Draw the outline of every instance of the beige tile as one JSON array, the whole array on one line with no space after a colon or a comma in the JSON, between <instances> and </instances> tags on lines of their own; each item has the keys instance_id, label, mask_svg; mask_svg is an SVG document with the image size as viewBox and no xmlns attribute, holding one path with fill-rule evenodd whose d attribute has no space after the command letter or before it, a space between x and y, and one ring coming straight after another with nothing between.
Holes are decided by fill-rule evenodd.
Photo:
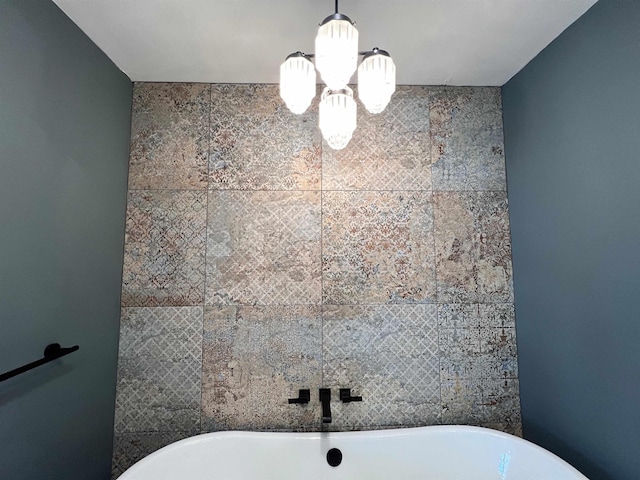
<instances>
[{"instance_id":1,"label":"beige tile","mask_svg":"<svg viewBox=\"0 0 640 480\"><path fill-rule=\"evenodd\" d=\"M426 192L323 192L323 303L330 304L426 303L435 301L434 250L431 195Z\"/></svg>"},{"instance_id":2,"label":"beige tile","mask_svg":"<svg viewBox=\"0 0 640 480\"><path fill-rule=\"evenodd\" d=\"M134 88L129 173L129 189L205 189L207 184L208 161L210 86L206 84L160 83L135 83Z\"/></svg>"},{"instance_id":3,"label":"beige tile","mask_svg":"<svg viewBox=\"0 0 640 480\"><path fill-rule=\"evenodd\" d=\"M358 101L358 125L350 142L343 150L333 150L325 142L322 149L323 163L323 190L431 190L431 172L429 122L429 87L417 86L399 86L386 109L378 115L370 114Z\"/></svg>"},{"instance_id":4,"label":"beige tile","mask_svg":"<svg viewBox=\"0 0 640 480\"><path fill-rule=\"evenodd\" d=\"M232 189L247 190L320 190L321 138L317 123L317 101L305 114L297 115L290 112L280 97L277 85L212 85L211 112L211 146L209 163L210 179L209 188L216 190Z\"/></svg>"},{"instance_id":5,"label":"beige tile","mask_svg":"<svg viewBox=\"0 0 640 480\"><path fill-rule=\"evenodd\" d=\"M501 303L513 301L511 247L506 192L440 192L433 195L435 226L436 261L438 303L474 303L478 302Z\"/></svg>"}]
</instances>

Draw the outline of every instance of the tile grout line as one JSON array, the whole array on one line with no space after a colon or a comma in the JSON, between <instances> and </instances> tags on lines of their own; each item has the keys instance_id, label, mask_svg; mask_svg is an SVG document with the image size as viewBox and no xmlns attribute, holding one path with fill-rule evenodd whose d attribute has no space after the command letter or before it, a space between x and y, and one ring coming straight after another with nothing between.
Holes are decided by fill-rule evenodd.
<instances>
[{"instance_id":1,"label":"tile grout line","mask_svg":"<svg viewBox=\"0 0 640 480\"><path fill-rule=\"evenodd\" d=\"M440 320L439 315L440 309L438 301L438 261L436 239L436 208L434 184L433 171L433 140L431 118L431 111L432 105L435 95L433 90L431 89L428 96L428 110L429 150L429 167L431 171L431 195L432 207L431 211L432 219L433 244L434 262L434 270L435 302L436 310L435 315L436 325L437 359L438 371L437 375L438 381L439 407L439 414L438 423L442 424L443 420L442 416L443 412L442 383L443 383L440 347Z\"/></svg>"},{"instance_id":2,"label":"tile grout line","mask_svg":"<svg viewBox=\"0 0 640 480\"><path fill-rule=\"evenodd\" d=\"M208 238L209 216L209 193L211 145L211 122L213 95L211 83L209 85L208 123L207 134L207 166L206 164L207 177L205 193L205 201L206 205L204 234L205 238L204 253L204 274L202 304L202 332L200 349L201 349L200 390L199 417L200 415L199 429L199 433L203 433L203 408L204 362L205 356L204 352L205 324L204 314L206 302L208 254Z\"/></svg>"}]
</instances>

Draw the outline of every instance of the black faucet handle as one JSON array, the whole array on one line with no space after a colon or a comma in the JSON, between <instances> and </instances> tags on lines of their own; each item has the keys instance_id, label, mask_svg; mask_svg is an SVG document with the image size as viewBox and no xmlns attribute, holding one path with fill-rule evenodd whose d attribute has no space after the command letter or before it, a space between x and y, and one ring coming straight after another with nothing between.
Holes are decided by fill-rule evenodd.
<instances>
[{"instance_id":1,"label":"black faucet handle","mask_svg":"<svg viewBox=\"0 0 640 480\"><path fill-rule=\"evenodd\" d=\"M288 403L291 404L305 404L310 402L311 395L310 394L310 390L308 389L300 389L298 398L292 398L288 399Z\"/></svg>"},{"instance_id":2,"label":"black faucet handle","mask_svg":"<svg viewBox=\"0 0 640 480\"><path fill-rule=\"evenodd\" d=\"M339 396L340 400L344 403L357 402L361 402L362 400L362 396L351 396L351 390L348 388L343 388L339 390Z\"/></svg>"}]
</instances>

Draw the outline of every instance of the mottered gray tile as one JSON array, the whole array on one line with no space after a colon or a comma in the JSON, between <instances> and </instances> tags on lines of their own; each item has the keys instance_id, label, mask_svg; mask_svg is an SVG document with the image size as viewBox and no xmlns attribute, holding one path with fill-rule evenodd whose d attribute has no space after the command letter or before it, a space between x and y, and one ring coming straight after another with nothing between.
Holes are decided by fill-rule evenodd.
<instances>
[{"instance_id":1,"label":"mottered gray tile","mask_svg":"<svg viewBox=\"0 0 640 480\"><path fill-rule=\"evenodd\" d=\"M200 426L200 414L203 307L133 307L122 309L118 365L115 422L115 433L148 432L169 432L176 431L197 433Z\"/></svg>"},{"instance_id":2,"label":"mottered gray tile","mask_svg":"<svg viewBox=\"0 0 640 480\"><path fill-rule=\"evenodd\" d=\"M334 421L330 428L356 429L368 425L423 425L437 422L440 411L440 381L438 357L438 341L436 305L411 305L349 306L323 306L324 325L323 330L324 382L327 387L352 389L352 395L362 395L363 402L344 404L338 402L332 405Z\"/></svg>"},{"instance_id":3,"label":"mottered gray tile","mask_svg":"<svg viewBox=\"0 0 640 480\"><path fill-rule=\"evenodd\" d=\"M445 379L456 378L476 378L480 379L501 378L517 378L518 374L517 356L514 352L515 348L506 348L502 351L492 352L479 352L478 341L474 332L453 332L440 330L443 348L444 349L440 359L441 378ZM451 348L452 340L459 342L456 348Z\"/></svg>"},{"instance_id":4,"label":"mottered gray tile","mask_svg":"<svg viewBox=\"0 0 640 480\"><path fill-rule=\"evenodd\" d=\"M515 328L515 311L513 303L458 303L454 304L438 304L438 321L439 327L444 329L459 328Z\"/></svg>"},{"instance_id":5,"label":"mottered gray tile","mask_svg":"<svg viewBox=\"0 0 640 480\"><path fill-rule=\"evenodd\" d=\"M122 296L122 306L177 306L202 304L204 299L206 223L206 191L165 191L130 191L128 199L124 253Z\"/></svg>"},{"instance_id":6,"label":"mottered gray tile","mask_svg":"<svg viewBox=\"0 0 640 480\"><path fill-rule=\"evenodd\" d=\"M112 479L115 480L129 468L142 459L160 449L168 445L178 441L192 436L192 432L138 432L134 433L116 433L114 437L114 442L112 462Z\"/></svg>"},{"instance_id":7,"label":"mottered gray tile","mask_svg":"<svg viewBox=\"0 0 640 480\"><path fill-rule=\"evenodd\" d=\"M443 424L471 425L482 426L499 430L515 435L521 436L521 416L519 394L519 383L517 379L458 379L445 380L442 384L442 395L443 409L441 419Z\"/></svg>"},{"instance_id":8,"label":"mottered gray tile","mask_svg":"<svg viewBox=\"0 0 640 480\"><path fill-rule=\"evenodd\" d=\"M288 398L296 398L300 388L317 389L322 380L322 322L320 306L214 306L206 308L204 327L203 358L202 425L203 431L227 429L269 430L278 429L296 430L317 427L320 421L320 409L316 400L307 405L288 404Z\"/></svg>"},{"instance_id":9,"label":"mottered gray tile","mask_svg":"<svg viewBox=\"0 0 640 480\"><path fill-rule=\"evenodd\" d=\"M275 191L248 192L244 191L210 191L209 196L206 303L210 305L217 304L258 304L265 305L320 304L321 295L320 193L311 191L289 192Z\"/></svg>"},{"instance_id":10,"label":"mottered gray tile","mask_svg":"<svg viewBox=\"0 0 640 480\"><path fill-rule=\"evenodd\" d=\"M480 326L483 327L506 328L515 328L515 308L513 303L485 303L479 305L479 310Z\"/></svg>"},{"instance_id":11,"label":"mottered gray tile","mask_svg":"<svg viewBox=\"0 0 640 480\"><path fill-rule=\"evenodd\" d=\"M445 304L438 307L441 391L443 408L442 419L443 423L486 426L515 434L521 434L515 323L513 304Z\"/></svg>"},{"instance_id":12,"label":"mottered gray tile","mask_svg":"<svg viewBox=\"0 0 640 480\"><path fill-rule=\"evenodd\" d=\"M492 305L492 309L486 309L487 305L479 304L451 304L447 305L438 305L439 341L441 380L456 378L485 379L517 378L517 354L516 339L513 316L509 317L508 311L513 314L513 304ZM503 326L496 326L495 312L501 310L504 315Z\"/></svg>"},{"instance_id":13,"label":"mottered gray tile","mask_svg":"<svg viewBox=\"0 0 640 480\"><path fill-rule=\"evenodd\" d=\"M431 150L433 185L434 190L442 191L483 190L506 191L506 183L502 116L501 93L500 87L441 87L434 90L431 97L430 114Z\"/></svg>"}]
</instances>

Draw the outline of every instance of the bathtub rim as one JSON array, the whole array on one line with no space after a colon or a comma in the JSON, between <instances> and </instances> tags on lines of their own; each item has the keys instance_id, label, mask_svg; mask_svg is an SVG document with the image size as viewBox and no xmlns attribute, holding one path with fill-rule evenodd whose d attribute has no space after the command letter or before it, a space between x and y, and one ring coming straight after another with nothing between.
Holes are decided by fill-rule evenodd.
<instances>
[{"instance_id":1,"label":"bathtub rim","mask_svg":"<svg viewBox=\"0 0 640 480\"><path fill-rule=\"evenodd\" d=\"M174 442L159 449L146 456L128 468L121 476L135 470L140 464L140 468L157 457L171 451L193 443L198 443L208 438L218 437L241 438L253 437L272 438L286 437L307 440L336 439L361 436L369 438L380 438L394 436L408 436L412 434L423 432L427 430L434 433L443 432L452 433L457 431L492 436L513 442L534 450L551 461L560 462L580 479L589 480L586 476L562 458L542 447L521 437L497 430L485 427L465 425L430 425L426 426L389 428L371 430L339 431L317 431L307 432L285 431L264 431L228 430L209 432L196 435Z\"/></svg>"}]
</instances>

